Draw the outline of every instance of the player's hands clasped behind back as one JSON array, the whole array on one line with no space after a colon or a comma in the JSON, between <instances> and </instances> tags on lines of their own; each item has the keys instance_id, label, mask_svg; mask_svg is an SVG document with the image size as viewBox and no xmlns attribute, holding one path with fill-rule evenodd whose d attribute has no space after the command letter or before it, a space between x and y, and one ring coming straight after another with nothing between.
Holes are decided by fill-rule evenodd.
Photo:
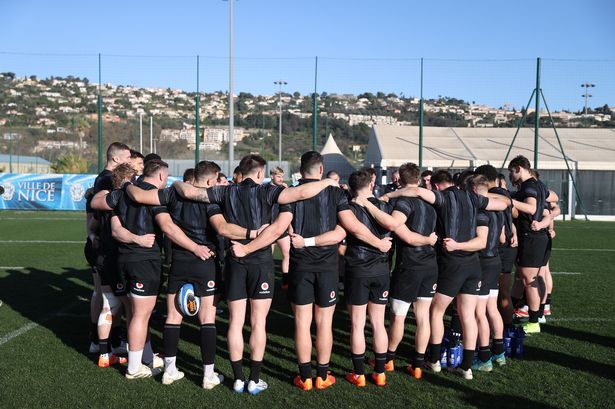
<instances>
[{"instance_id":1,"label":"player's hands clasped behind back","mask_svg":"<svg viewBox=\"0 0 615 409\"><path fill-rule=\"evenodd\" d=\"M154 234L144 234L146 235L137 236L135 240L137 245L144 248L152 248L155 241L156 235Z\"/></svg>"}]
</instances>

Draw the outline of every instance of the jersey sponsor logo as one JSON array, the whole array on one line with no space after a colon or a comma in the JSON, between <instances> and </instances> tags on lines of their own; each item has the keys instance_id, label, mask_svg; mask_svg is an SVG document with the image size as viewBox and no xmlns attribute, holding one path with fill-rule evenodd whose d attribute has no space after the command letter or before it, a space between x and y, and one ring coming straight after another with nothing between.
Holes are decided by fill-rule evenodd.
<instances>
[{"instance_id":1,"label":"jersey sponsor logo","mask_svg":"<svg viewBox=\"0 0 615 409\"><path fill-rule=\"evenodd\" d=\"M215 281L211 280L207 283L208 288L214 288L215 286Z\"/></svg>"}]
</instances>

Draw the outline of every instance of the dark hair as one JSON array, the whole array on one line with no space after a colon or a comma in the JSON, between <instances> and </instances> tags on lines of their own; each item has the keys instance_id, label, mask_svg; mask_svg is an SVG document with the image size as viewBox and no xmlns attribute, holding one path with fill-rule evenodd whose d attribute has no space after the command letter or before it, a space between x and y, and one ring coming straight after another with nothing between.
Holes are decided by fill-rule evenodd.
<instances>
[{"instance_id":1,"label":"dark hair","mask_svg":"<svg viewBox=\"0 0 615 409\"><path fill-rule=\"evenodd\" d=\"M402 164L398 171L402 185L415 184L419 183L419 178L420 168L415 164L410 162Z\"/></svg>"},{"instance_id":2,"label":"dark hair","mask_svg":"<svg viewBox=\"0 0 615 409\"><path fill-rule=\"evenodd\" d=\"M466 189L467 182L469 178L475 174L473 169L467 169L465 170L459 174L456 184L460 189Z\"/></svg>"},{"instance_id":3,"label":"dark hair","mask_svg":"<svg viewBox=\"0 0 615 409\"><path fill-rule=\"evenodd\" d=\"M148 153L144 158L144 163L153 160L162 160L161 156L157 155L159 154L152 153Z\"/></svg>"},{"instance_id":4,"label":"dark hair","mask_svg":"<svg viewBox=\"0 0 615 409\"><path fill-rule=\"evenodd\" d=\"M433 175L433 172L430 170L427 170L423 171L420 175L421 179L422 178Z\"/></svg>"},{"instance_id":5,"label":"dark hair","mask_svg":"<svg viewBox=\"0 0 615 409\"><path fill-rule=\"evenodd\" d=\"M159 171L163 168L168 168L168 164L165 162L161 160L157 159L151 159L153 160L146 161L144 166L143 175L146 177L151 177L153 176Z\"/></svg>"},{"instance_id":6,"label":"dark hair","mask_svg":"<svg viewBox=\"0 0 615 409\"><path fill-rule=\"evenodd\" d=\"M333 170L332 170L328 172L327 171L326 178L332 178L333 175L338 175L336 176L340 177L339 173Z\"/></svg>"},{"instance_id":7,"label":"dark hair","mask_svg":"<svg viewBox=\"0 0 615 409\"><path fill-rule=\"evenodd\" d=\"M183 182L188 182L192 180L194 180L195 176L194 168L189 168L185 170L183 176Z\"/></svg>"},{"instance_id":8,"label":"dark hair","mask_svg":"<svg viewBox=\"0 0 615 409\"><path fill-rule=\"evenodd\" d=\"M124 163L117 166L112 172L112 184L114 189L118 189L121 188L125 181L129 181L135 176L137 172L129 163Z\"/></svg>"},{"instance_id":9,"label":"dark hair","mask_svg":"<svg viewBox=\"0 0 615 409\"><path fill-rule=\"evenodd\" d=\"M237 174L241 174L241 170L239 166L238 166L234 169L233 174L233 175Z\"/></svg>"},{"instance_id":10,"label":"dark hair","mask_svg":"<svg viewBox=\"0 0 615 409\"><path fill-rule=\"evenodd\" d=\"M211 161L200 161L196 166L194 170L194 177L196 181L202 181L215 175L217 176L219 169L218 165Z\"/></svg>"},{"instance_id":11,"label":"dark hair","mask_svg":"<svg viewBox=\"0 0 615 409\"><path fill-rule=\"evenodd\" d=\"M482 175L486 177L488 181L493 182L498 178L498 172L494 166L487 164L486 165L482 165L476 168L474 172L478 175Z\"/></svg>"},{"instance_id":12,"label":"dark hair","mask_svg":"<svg viewBox=\"0 0 615 409\"><path fill-rule=\"evenodd\" d=\"M258 155L252 154L243 157L240 162L238 167L241 174L245 176L251 173L255 170L261 168L265 168L267 163L265 159Z\"/></svg>"},{"instance_id":13,"label":"dark hair","mask_svg":"<svg viewBox=\"0 0 615 409\"><path fill-rule=\"evenodd\" d=\"M360 169L370 174L370 176L376 176L377 174L375 168L369 167L363 167L365 168Z\"/></svg>"},{"instance_id":14,"label":"dark hair","mask_svg":"<svg viewBox=\"0 0 615 409\"><path fill-rule=\"evenodd\" d=\"M505 182L506 180L505 175L501 173L498 173L497 176L497 183L498 187L502 188L502 184L503 180Z\"/></svg>"},{"instance_id":15,"label":"dark hair","mask_svg":"<svg viewBox=\"0 0 615 409\"><path fill-rule=\"evenodd\" d=\"M371 175L367 171L363 170L359 170L352 173L349 178L348 182L351 190L356 193L359 190L369 186L371 182Z\"/></svg>"},{"instance_id":16,"label":"dark hair","mask_svg":"<svg viewBox=\"0 0 615 409\"><path fill-rule=\"evenodd\" d=\"M129 147L125 144L120 142L114 142L109 145L109 146L106 152L106 158L108 162L112 160L114 156L115 156L120 152L118 151L122 151L126 150L130 152L131 151Z\"/></svg>"},{"instance_id":17,"label":"dark hair","mask_svg":"<svg viewBox=\"0 0 615 409\"><path fill-rule=\"evenodd\" d=\"M135 150L131 149L130 148L131 159L134 159L139 158L144 159L144 156L139 152Z\"/></svg>"},{"instance_id":18,"label":"dark hair","mask_svg":"<svg viewBox=\"0 0 615 409\"><path fill-rule=\"evenodd\" d=\"M228 179L227 178L227 177L224 173L220 172L219 171L217 180L218 182L222 180L222 178Z\"/></svg>"},{"instance_id":19,"label":"dark hair","mask_svg":"<svg viewBox=\"0 0 615 409\"><path fill-rule=\"evenodd\" d=\"M467 190L473 190L474 188L481 187L488 188L489 186L489 182L486 176L482 175L478 175L474 174L476 175L470 176L466 179L466 184Z\"/></svg>"},{"instance_id":20,"label":"dark hair","mask_svg":"<svg viewBox=\"0 0 615 409\"><path fill-rule=\"evenodd\" d=\"M315 167L323 164L323 158L321 154L315 151L308 151L301 156L300 173L304 174L308 173L312 173L315 171Z\"/></svg>"},{"instance_id":21,"label":"dark hair","mask_svg":"<svg viewBox=\"0 0 615 409\"><path fill-rule=\"evenodd\" d=\"M431 184L433 185L437 184L448 183L452 184L453 183L453 179L452 175L448 171L444 169L440 169L433 173L431 179Z\"/></svg>"},{"instance_id":22,"label":"dark hair","mask_svg":"<svg viewBox=\"0 0 615 409\"><path fill-rule=\"evenodd\" d=\"M528 159L522 155L518 155L517 157L513 158L510 162L507 169L511 170L516 167L519 167L525 169L529 171L531 169L531 165Z\"/></svg>"}]
</instances>

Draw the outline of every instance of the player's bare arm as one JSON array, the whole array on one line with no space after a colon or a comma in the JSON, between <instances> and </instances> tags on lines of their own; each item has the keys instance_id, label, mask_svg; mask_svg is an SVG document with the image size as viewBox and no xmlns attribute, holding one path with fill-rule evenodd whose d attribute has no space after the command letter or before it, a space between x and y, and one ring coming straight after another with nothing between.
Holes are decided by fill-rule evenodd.
<instances>
[{"instance_id":1,"label":"player's bare arm","mask_svg":"<svg viewBox=\"0 0 615 409\"><path fill-rule=\"evenodd\" d=\"M338 186L337 182L331 179L325 179L320 181L312 183L307 183L297 186L289 188L285 188L280 194L277 200L277 203L282 204L287 204L302 200L305 200L314 197L324 189L330 186Z\"/></svg>"},{"instance_id":2,"label":"player's bare arm","mask_svg":"<svg viewBox=\"0 0 615 409\"><path fill-rule=\"evenodd\" d=\"M479 251L486 248L487 244L488 232L488 227L484 226L478 226L476 232L477 233L476 237L466 242L457 242L450 238L444 238L443 243L444 249L449 252L454 251L460 250L470 252L474 252Z\"/></svg>"},{"instance_id":3,"label":"player's bare arm","mask_svg":"<svg viewBox=\"0 0 615 409\"><path fill-rule=\"evenodd\" d=\"M174 223L168 213L161 213L155 216L155 219L157 223L166 236L175 244L193 253L197 257L203 260L206 260L213 255L213 252L206 246L199 245L186 236L184 232Z\"/></svg>"},{"instance_id":4,"label":"player's bare arm","mask_svg":"<svg viewBox=\"0 0 615 409\"><path fill-rule=\"evenodd\" d=\"M328 246L337 244L341 242L346 236L346 232L342 226L337 225L335 229L324 233L317 236L313 237L314 241L313 245L317 247L322 246ZM295 248L302 248L306 247L306 239L298 234L290 233L291 241L291 245Z\"/></svg>"},{"instance_id":5,"label":"player's bare arm","mask_svg":"<svg viewBox=\"0 0 615 409\"><path fill-rule=\"evenodd\" d=\"M155 240L155 234L138 235L134 234L122 226L121 222L117 216L113 216L111 220L112 233L112 237L116 240L122 243L129 244L135 244L141 247L146 248L152 248Z\"/></svg>"},{"instance_id":6,"label":"player's bare arm","mask_svg":"<svg viewBox=\"0 0 615 409\"><path fill-rule=\"evenodd\" d=\"M344 210L337 213L340 223L344 229L360 240L378 249L382 252L385 253L390 250L392 243L392 239L388 237L381 239L377 237L363 224L359 221L351 210Z\"/></svg>"}]
</instances>

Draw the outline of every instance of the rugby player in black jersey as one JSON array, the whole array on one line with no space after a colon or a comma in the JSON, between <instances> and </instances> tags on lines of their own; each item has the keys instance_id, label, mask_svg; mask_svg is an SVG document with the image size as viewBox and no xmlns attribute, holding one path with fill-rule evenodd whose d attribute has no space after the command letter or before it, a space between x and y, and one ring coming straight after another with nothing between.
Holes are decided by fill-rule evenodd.
<instances>
[{"instance_id":1,"label":"rugby player in black jersey","mask_svg":"<svg viewBox=\"0 0 615 409\"><path fill-rule=\"evenodd\" d=\"M518 224L518 232L519 246L517 258L517 270L523 280L528 308L528 314L529 320L523 326L526 333L540 333L540 325L538 321L540 316L541 294L544 289L544 282L539 276L540 268L547 264L550 238L546 229L534 231L531 227L533 221L543 221L543 214L549 194L548 189L531 174L530 160L520 155L511 160L508 166L510 181L518 185L518 189L514 196L513 205L519 211Z\"/></svg>"},{"instance_id":2,"label":"rugby player in black jersey","mask_svg":"<svg viewBox=\"0 0 615 409\"><path fill-rule=\"evenodd\" d=\"M167 316L163 334L165 362L165 372L162 379L163 384L170 384L184 377L184 373L176 369L176 361L182 316L175 306L176 293L183 284L190 283L194 286L196 296L201 298L201 306L199 311L200 333L200 345L203 363L203 388L211 389L221 383L223 377L214 371L214 365L216 346L216 328L215 324L216 306L222 289L220 260L215 256L218 252L218 234L229 239L242 239L246 237L246 229L236 225L227 224L218 205L191 201L179 196L173 187L160 190L144 190L134 186L128 186L126 190L130 198L137 203L165 206L172 221L186 234L188 241L181 236L179 241L170 236L173 243L173 257L167 289ZM216 185L219 168L214 162L203 161L198 163L193 173L193 186L203 188L208 188ZM209 250L209 256L204 260L193 250L198 246L206 246ZM169 218L161 216L159 222L169 223ZM252 231L252 237L256 237L257 231Z\"/></svg>"},{"instance_id":3,"label":"rugby player in black jersey","mask_svg":"<svg viewBox=\"0 0 615 409\"><path fill-rule=\"evenodd\" d=\"M435 231L437 216L434 208L418 198L399 197L394 203L393 211L390 215L369 203L364 203L371 215L385 228L396 233L398 238L396 264L391 281L390 301L391 305L388 335L388 345L385 370L394 371L394 360L396 351L403 338L405 321L409 308L412 303L417 325L415 340L415 354L411 364L407 369L417 379L421 379L424 358L430 335L429 310L436 289L437 275L437 266L436 253L434 248L437 238ZM399 168L401 187L418 187L420 168L413 163L406 163ZM404 240L400 230L400 226L406 226L414 235Z\"/></svg>"},{"instance_id":4,"label":"rugby player in black jersey","mask_svg":"<svg viewBox=\"0 0 615 409\"><path fill-rule=\"evenodd\" d=\"M518 242L517 236L517 232L513 217L513 210L516 216L518 212L510 206L500 214L504 219L504 228L500 240L499 252L501 264L501 273L499 277L498 294L498 306L503 321L504 329L512 327L513 313L513 306L511 298L511 282L512 270L516 259ZM511 198L510 193L506 188L506 180L503 174L498 173L496 169L491 165L483 165L476 168L475 173L486 177L489 185L489 192L499 194ZM505 362L496 357L495 361L498 363Z\"/></svg>"},{"instance_id":5,"label":"rugby player in black jersey","mask_svg":"<svg viewBox=\"0 0 615 409\"><path fill-rule=\"evenodd\" d=\"M111 217L110 213L105 213L94 211L91 206L91 201L95 194L103 190L113 190L113 183L111 179L111 172L120 164L130 162L130 148L124 144L119 142L114 142L107 147L105 169L98 175L94 181L94 185L89 195L86 196L86 228L88 237L86 242L85 251L86 257L92 266L92 276L94 284L90 306L91 325L90 330L90 353L100 353L98 341L98 324L103 301L100 278L98 272L102 267L102 262L104 258L104 254L99 257L100 253L100 234L99 230L101 218L110 219ZM114 329L114 338L117 338L116 334Z\"/></svg>"},{"instance_id":6,"label":"rugby player in black jersey","mask_svg":"<svg viewBox=\"0 0 615 409\"><path fill-rule=\"evenodd\" d=\"M384 252L390 249L390 238L380 239L372 234L365 226L359 223L349 207L346 194L329 179L321 180L323 173L323 157L318 152L310 151L301 156L301 173L303 177L298 188L305 188L327 182L328 187L311 198L293 203L291 212L281 213L272 228L279 223L282 232L292 222L290 271L289 272L289 296L295 317L295 343L300 374L294 378L294 384L305 391L313 388L311 357L312 352L311 327L312 321L316 321L316 340L317 374L314 386L318 389L328 388L335 383L335 378L329 374L329 362L333 343L332 320L338 297L338 243L344 238L345 233L338 224L360 239ZM245 245L235 244L232 249L236 256L248 254L269 244L273 240L267 229L252 242Z\"/></svg>"},{"instance_id":7,"label":"rugby player in black jersey","mask_svg":"<svg viewBox=\"0 0 615 409\"><path fill-rule=\"evenodd\" d=\"M477 235L487 234L486 247L478 252L481 268L481 283L476 311L476 316L478 327L478 357L473 361L472 369L487 372L491 371L493 366L490 345L491 334L493 338L493 360L502 366L506 363L503 340L503 323L497 302L499 282L499 277L502 269L499 248L504 226L504 212L491 212L480 209L477 221ZM486 177L482 175L475 175L467 181L467 190L486 197L490 186Z\"/></svg>"},{"instance_id":8,"label":"rugby player in black jersey","mask_svg":"<svg viewBox=\"0 0 615 409\"><path fill-rule=\"evenodd\" d=\"M277 244L282 255L281 265L282 283L281 287L284 291L288 289L288 275L290 259L290 237L286 231L285 231L279 239L272 246L272 252L275 248L275 244ZM284 181L284 170L279 167L274 167L270 172L271 183L276 186L288 187ZM275 204L273 208L273 212L272 216L274 220L279 213L279 205Z\"/></svg>"},{"instance_id":9,"label":"rugby player in black jersey","mask_svg":"<svg viewBox=\"0 0 615 409\"><path fill-rule=\"evenodd\" d=\"M508 204L502 200L497 200L502 197L494 194L492 199L459 189L453 185L452 176L446 171L442 170L432 174L431 183L437 190L433 191L423 188L404 188L387 195L392 198L402 196L417 196L434 206L438 215L436 232L442 240L437 247L438 255L438 277L437 290L432 303L430 318L431 329L429 361L425 364L436 373L442 370L439 363L441 346L444 333L443 317L448 306L456 296L457 308L462 325L464 349L462 364L455 370L466 379L472 379L471 367L478 333L475 313L480 287L480 265L477 252L485 247L486 237L477 236L477 215L479 210L504 210Z\"/></svg>"},{"instance_id":10,"label":"rugby player in black jersey","mask_svg":"<svg viewBox=\"0 0 615 409\"><path fill-rule=\"evenodd\" d=\"M228 337L229 353L235 379L233 389L237 392L247 391L252 394L257 394L265 390L269 385L259 377L266 345L266 320L273 295L274 274L273 261L270 247L259 247L251 254L227 254L225 283L230 316ZM272 222L272 208L275 203L284 204L312 197L326 187L335 184L331 180L290 188L263 184L266 161L258 155L248 155L241 160L239 170L242 176L241 183L204 189L177 182L174 185L180 195L192 200L219 204L227 222L239 225L247 229L246 238L234 246L240 251L243 243L249 243L251 231L257 231L265 225ZM243 328L248 299L251 307L250 364L250 377L246 388L242 362L244 345L243 338ZM280 215L273 224L262 232L268 246L284 232L288 225L288 221L278 222L289 209L281 206ZM249 253L251 244L246 244Z\"/></svg>"}]
</instances>

